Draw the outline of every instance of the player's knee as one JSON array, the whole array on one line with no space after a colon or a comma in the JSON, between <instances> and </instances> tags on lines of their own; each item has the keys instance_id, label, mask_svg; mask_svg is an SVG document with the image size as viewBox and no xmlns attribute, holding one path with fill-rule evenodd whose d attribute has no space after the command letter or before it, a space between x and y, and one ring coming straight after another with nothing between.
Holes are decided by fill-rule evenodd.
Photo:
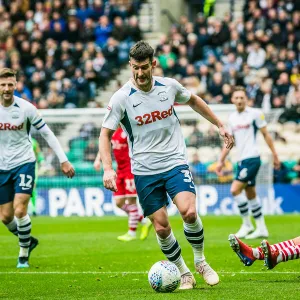
<instances>
[{"instance_id":1,"label":"player's knee","mask_svg":"<svg viewBox=\"0 0 300 300\"><path fill-rule=\"evenodd\" d=\"M16 206L15 209L15 215L17 218L21 218L25 216L27 213L27 206L23 204L20 204Z\"/></svg>"},{"instance_id":2,"label":"player's knee","mask_svg":"<svg viewBox=\"0 0 300 300\"><path fill-rule=\"evenodd\" d=\"M171 232L171 228L170 225L167 225L166 227L160 224L156 224L155 226L155 230L157 234L159 237L164 239L168 237L169 236Z\"/></svg>"},{"instance_id":3,"label":"player's knee","mask_svg":"<svg viewBox=\"0 0 300 300\"><path fill-rule=\"evenodd\" d=\"M238 196L241 192L240 190L235 189L231 189L230 191L233 197L234 196Z\"/></svg>"},{"instance_id":4,"label":"player's knee","mask_svg":"<svg viewBox=\"0 0 300 300\"><path fill-rule=\"evenodd\" d=\"M197 218L197 214L195 210L189 210L184 214L182 216L185 223L191 224L195 223Z\"/></svg>"}]
</instances>

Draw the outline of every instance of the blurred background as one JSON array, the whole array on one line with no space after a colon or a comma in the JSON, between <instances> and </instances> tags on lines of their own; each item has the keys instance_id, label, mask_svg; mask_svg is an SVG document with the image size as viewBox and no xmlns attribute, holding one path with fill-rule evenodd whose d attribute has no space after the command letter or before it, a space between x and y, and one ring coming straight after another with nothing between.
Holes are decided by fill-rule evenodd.
<instances>
[{"instance_id":1,"label":"blurred background","mask_svg":"<svg viewBox=\"0 0 300 300\"><path fill-rule=\"evenodd\" d=\"M32 131L33 136L39 144L38 214L55 216L59 215L100 216L108 214L121 214L114 204L110 191L103 190L101 172L97 172L92 168L98 149L98 137L106 106L112 94L130 78L131 74L128 65L129 48L140 39L146 39L154 48L158 66L155 70L155 75L175 78L190 90L204 99L225 123L233 108L230 101L232 89L237 85L245 86L249 100L249 105L263 110L269 123L268 127L275 140L275 145L282 163L280 171L273 170L270 152L260 136L263 164L259 175L258 190L266 214L281 214L287 212L300 212L300 204L298 200L300 193L300 73L299 69L300 31L300 1L294 0L193 0L187 1L181 0L77 0L26 1L0 0L0 67L10 67L18 71L18 84L15 94L27 100L37 107L60 141L70 160L75 166L77 174L71 181L62 177L57 158L37 133ZM185 105L178 105L175 109L182 122L182 129L186 141L190 165L198 191L197 201L200 214L235 214L237 210L228 190L236 168L235 148L231 151L224 176L218 177L213 171L222 146L217 130ZM170 214L176 214L174 207L170 207Z\"/></svg>"}]
</instances>

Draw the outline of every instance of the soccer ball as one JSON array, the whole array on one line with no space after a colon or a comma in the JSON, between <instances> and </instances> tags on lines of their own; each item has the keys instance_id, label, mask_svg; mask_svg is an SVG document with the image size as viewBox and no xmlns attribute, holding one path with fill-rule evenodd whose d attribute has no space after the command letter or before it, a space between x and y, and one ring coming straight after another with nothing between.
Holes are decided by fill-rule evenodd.
<instances>
[{"instance_id":1,"label":"soccer ball","mask_svg":"<svg viewBox=\"0 0 300 300\"><path fill-rule=\"evenodd\" d=\"M180 272L176 265L174 263L167 261L163 260L155 263L151 268L148 274L148 280L152 288L157 292L172 292L179 286L181 277Z\"/></svg>"}]
</instances>

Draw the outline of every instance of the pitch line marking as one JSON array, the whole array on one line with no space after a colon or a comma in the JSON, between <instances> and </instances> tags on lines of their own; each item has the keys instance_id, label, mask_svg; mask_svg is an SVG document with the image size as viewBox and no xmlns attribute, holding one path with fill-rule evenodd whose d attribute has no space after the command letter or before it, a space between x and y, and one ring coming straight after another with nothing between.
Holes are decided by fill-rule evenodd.
<instances>
[{"instance_id":1,"label":"pitch line marking","mask_svg":"<svg viewBox=\"0 0 300 300\"><path fill-rule=\"evenodd\" d=\"M113 272L85 271L79 272L81 271L64 271L48 271L50 272L45 271L37 272L39 271L27 272L9 271L5 272L1 271L0 275L7 275L11 274L11 275L15 274L30 275L30 274L35 275L71 275L81 274L102 275L144 275L148 273L147 271L133 271ZM300 274L300 272L284 271L283 272L277 271L254 272L224 272L220 271L222 272L218 272L218 274L239 275L244 275L265 274Z\"/></svg>"}]
</instances>

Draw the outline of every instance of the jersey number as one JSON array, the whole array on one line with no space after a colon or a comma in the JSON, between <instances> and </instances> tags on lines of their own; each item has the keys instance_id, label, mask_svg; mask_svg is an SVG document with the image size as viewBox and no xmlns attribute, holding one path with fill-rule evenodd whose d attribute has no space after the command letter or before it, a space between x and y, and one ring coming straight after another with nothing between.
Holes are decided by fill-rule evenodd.
<instances>
[{"instance_id":1,"label":"jersey number","mask_svg":"<svg viewBox=\"0 0 300 300\"><path fill-rule=\"evenodd\" d=\"M188 170L182 170L181 172L183 173L185 178L184 181L185 182L191 183L190 187L193 188L194 188L194 184L192 175L190 171Z\"/></svg>"},{"instance_id":2,"label":"jersey number","mask_svg":"<svg viewBox=\"0 0 300 300\"><path fill-rule=\"evenodd\" d=\"M21 186L23 190L29 189L32 188L32 183L33 179L31 175L20 174L21 181L19 185L20 186ZM27 182L24 181L27 179Z\"/></svg>"}]
</instances>

